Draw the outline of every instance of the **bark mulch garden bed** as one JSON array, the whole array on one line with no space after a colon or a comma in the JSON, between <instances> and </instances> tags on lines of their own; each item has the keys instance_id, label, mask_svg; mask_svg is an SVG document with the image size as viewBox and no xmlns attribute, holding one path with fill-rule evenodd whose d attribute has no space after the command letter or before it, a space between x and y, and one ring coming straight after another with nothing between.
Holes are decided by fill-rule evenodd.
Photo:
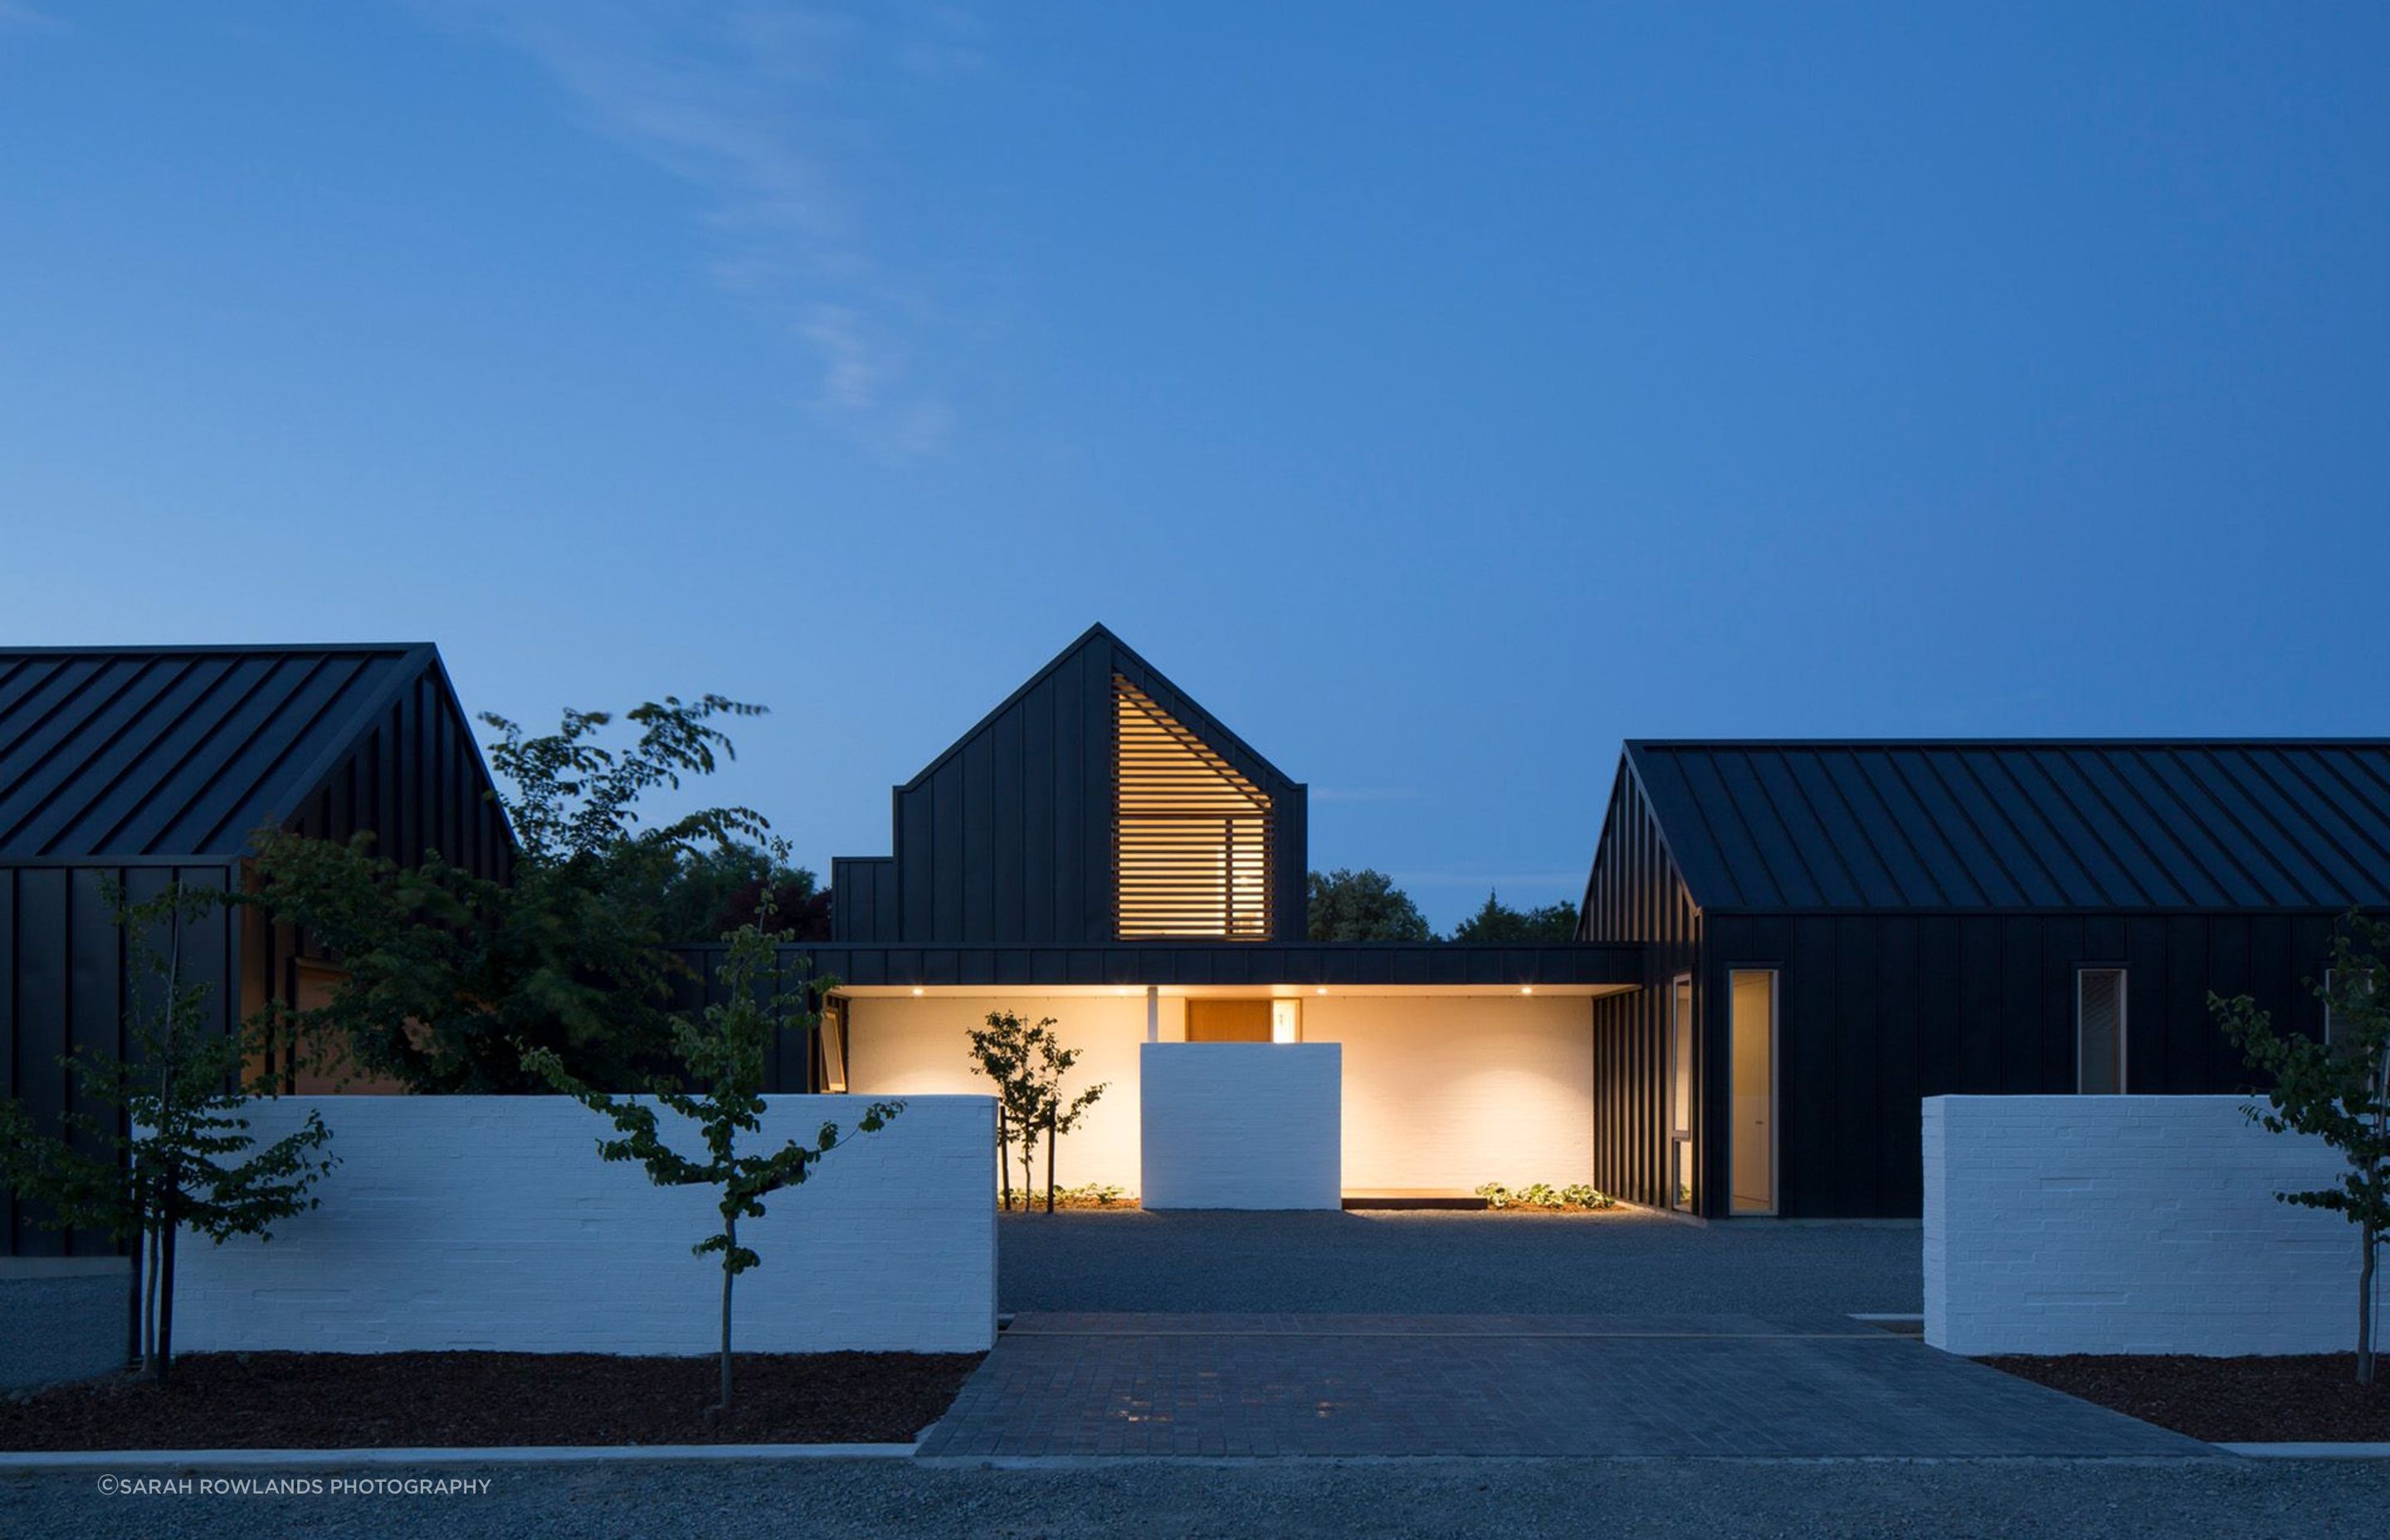
<instances>
[{"instance_id":1,"label":"bark mulch garden bed","mask_svg":"<svg viewBox=\"0 0 2390 1540\"><path fill-rule=\"evenodd\" d=\"M267 1448L338 1448L777 1443L909 1443L943 1414L982 1355L871 1353L737 1355L731 1418L709 1427L702 1412L715 1399L716 1358L441 1352L369 1354L270 1353L195 1354L178 1358L165 1388L129 1375L0 1400L0 1449L25 1451Z\"/></svg>"},{"instance_id":2,"label":"bark mulch garden bed","mask_svg":"<svg viewBox=\"0 0 2390 1540\"><path fill-rule=\"evenodd\" d=\"M2354 1382L2354 1354L2208 1357L2186 1355L1994 1355L1977 1361L2167 1429L2213 1443L2310 1442L2390 1442L2390 1380L2366 1389Z\"/></svg>"}]
</instances>

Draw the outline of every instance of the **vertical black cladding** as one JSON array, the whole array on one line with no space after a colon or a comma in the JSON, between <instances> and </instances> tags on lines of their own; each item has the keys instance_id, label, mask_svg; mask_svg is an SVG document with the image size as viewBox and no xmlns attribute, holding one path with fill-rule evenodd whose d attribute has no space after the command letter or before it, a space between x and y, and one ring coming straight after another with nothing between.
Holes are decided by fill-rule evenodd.
<instances>
[{"instance_id":1,"label":"vertical black cladding","mask_svg":"<svg viewBox=\"0 0 2390 1540\"><path fill-rule=\"evenodd\" d=\"M158 895L172 882L225 892L241 880L242 861L261 823L334 841L366 834L376 853L409 864L432 851L482 877L504 881L512 871L514 841L469 727L434 648L419 646L252 649L214 648L0 651L0 1089L49 1125L78 1106L60 1059L84 1047L122 1050L129 955L108 896L113 883L132 905ZM313 952L306 938L251 911L215 910L186 931L185 976L206 985L211 1025L221 1032L292 984L291 962ZM88 1254L113 1250L104 1238L36 1227L13 1200L0 1206L0 1254ZM37 712L45 727L37 737L11 712Z\"/></svg>"},{"instance_id":2,"label":"vertical black cladding","mask_svg":"<svg viewBox=\"0 0 2390 1540\"><path fill-rule=\"evenodd\" d=\"M1644 985L1635 992L1597 997L1592 1003L1595 1166L1589 1179L1595 1187L1627 1200L1657 1207L1667 1206L1669 1029L1674 978L1682 972L1693 974L1696 1019L1708 986L1701 977L1702 923L1640 788L1623 769L1613 789L1581 916L1577 940L1641 943L1644 952ZM1703 1100L1695 1097L1695 1136L1699 1138Z\"/></svg>"},{"instance_id":3,"label":"vertical black cladding","mask_svg":"<svg viewBox=\"0 0 2390 1540\"><path fill-rule=\"evenodd\" d=\"M1114 676L1125 677L1270 796L1275 813L1271 940L1292 940L1302 933L1306 858L1304 786L1288 778L1101 626L1096 626L1053 660L910 781L893 789L892 856L834 861L833 920L841 941L975 945L1109 944L1117 939L1114 821L1116 769Z\"/></svg>"},{"instance_id":4,"label":"vertical black cladding","mask_svg":"<svg viewBox=\"0 0 2390 1540\"><path fill-rule=\"evenodd\" d=\"M1696 978L1696 1131L1703 1176L1728 1169L1728 975L1743 968L1778 970L1778 1212L1788 1217L1913 1216L1921 1211L1921 1100L1942 1094L2067 1094L2077 1085L2076 973L2087 967L2126 969L2126 1090L2135 1093L2239 1094L2254 1078L2209 1020L2207 995L2246 993L2299 1031L2320 1032L2320 1010L2308 987L2322 975L2335 916L2389 886L2390 748L2381 744L2246 747L2139 745L1631 745L1614 783L1581 920L1581 938L1644 944L1646 988L1594 1002L1596 1183L1638 1202L1665 1201L1668 980L1681 969ZM2201 821L2217 808L2189 777L2232 774L2257 793L2256 770L2318 791L2310 803L2277 801L2277 819L2212 836ZM1699 1208L1713 1218L1727 1213L1722 1185L1702 1180ZM2125 776L2145 789L2143 799L2101 800ZM2272 828L2281 849L2260 849L2248 828Z\"/></svg>"}]
</instances>

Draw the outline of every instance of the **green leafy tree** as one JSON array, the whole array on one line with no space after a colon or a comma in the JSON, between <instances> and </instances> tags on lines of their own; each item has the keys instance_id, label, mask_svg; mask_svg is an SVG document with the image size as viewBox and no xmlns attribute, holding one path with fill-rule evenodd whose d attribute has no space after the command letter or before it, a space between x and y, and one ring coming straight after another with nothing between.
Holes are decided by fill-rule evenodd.
<instances>
[{"instance_id":1,"label":"green leafy tree","mask_svg":"<svg viewBox=\"0 0 2390 1540\"><path fill-rule=\"evenodd\" d=\"M1033 1024L1013 1011L989 1011L984 1027L969 1031L974 1072L994 1082L1001 1111L1001 1135L1009 1155L1017 1149L1021 1166L1023 1206L1030 1204L1035 1150L1042 1136L1059 1137L1075 1128L1109 1084L1101 1082L1066 1100L1061 1083L1082 1055L1082 1050L1063 1047L1053 1029L1057 1020L1044 1017ZM1047 1155L1049 1213L1052 1207L1054 1151L1049 1143ZM1011 1188L1008 1176L1004 1196L1005 1208L1011 1208Z\"/></svg>"},{"instance_id":2,"label":"green leafy tree","mask_svg":"<svg viewBox=\"0 0 2390 1540\"><path fill-rule=\"evenodd\" d=\"M630 742L609 740L610 714L568 710L557 732L533 737L504 717L482 718L500 735L489 752L520 850L509 882L481 878L434 853L405 866L374 854L367 836L344 844L270 829L258 834L251 901L306 932L342 965L348 979L328 1004L305 1010L277 1003L265 1022L280 1052L394 1077L415 1091L502 1093L533 1088L522 1069L521 1046L549 1049L578 1077L598 1085L636 1085L671 1061L670 988L676 965L662 943L690 939L665 931L665 911L681 874L703 855L765 838L765 820L747 807L707 807L653 826L642 819L641 799L713 772L734 752L721 720L757 715L763 709L709 694L689 704L671 696L624 712ZM780 854L759 852L770 870Z\"/></svg>"},{"instance_id":3,"label":"green leafy tree","mask_svg":"<svg viewBox=\"0 0 2390 1540\"><path fill-rule=\"evenodd\" d=\"M63 1059L82 1098L115 1110L107 1117L78 1110L65 1114L65 1137L43 1129L14 1098L0 1104L0 1179L33 1204L40 1224L101 1230L120 1244L135 1243L142 1269L140 1332L144 1372L162 1382L173 1364L173 1289L178 1238L186 1230L219 1244L238 1234L270 1239L274 1224L317 1206L313 1185L337 1161L322 1152L330 1134L312 1110L301 1128L260 1149L250 1134L242 1080L245 1036L211 1028L208 983L185 977L184 931L225 900L225 894L174 885L152 900L126 908L120 891L109 894L126 939L133 985L122 1022L130 1058L86 1048Z\"/></svg>"},{"instance_id":4,"label":"green leafy tree","mask_svg":"<svg viewBox=\"0 0 2390 1540\"><path fill-rule=\"evenodd\" d=\"M829 940L829 897L812 870L790 865L782 853L742 839L689 852L681 858L658 899L659 929L669 941L719 936L757 920L766 900L777 925L798 942Z\"/></svg>"},{"instance_id":5,"label":"green leafy tree","mask_svg":"<svg viewBox=\"0 0 2390 1540\"><path fill-rule=\"evenodd\" d=\"M1497 892L1491 891L1484 906L1456 927L1448 939L1457 943L1534 943L1569 941L1575 936L1578 915L1577 906L1561 901L1523 911L1501 903Z\"/></svg>"},{"instance_id":6,"label":"green leafy tree","mask_svg":"<svg viewBox=\"0 0 2390 1540\"><path fill-rule=\"evenodd\" d=\"M1316 871L1308 873L1307 935L1314 942L1413 942L1433 940L1432 929L1414 903L1386 874L1367 868L1357 871L1342 868L1325 874Z\"/></svg>"},{"instance_id":7,"label":"green leafy tree","mask_svg":"<svg viewBox=\"0 0 2390 1540\"><path fill-rule=\"evenodd\" d=\"M2390 1230L2390 991L2375 988L2390 960L2390 930L2354 912L2339 927L2326 983L2314 986L2333 1025L2328 1042L2276 1029L2268 1013L2248 997L2210 996L2211 1013L2254 1068L2271 1078L2266 1106L2247 1109L2251 1117L2271 1132L2296 1132L2319 1137L2341 1154L2346 1165L2336 1187L2276 1194L2282 1202L2340 1213L2359 1229L2361 1253L2358 1304L2357 1380L2369 1387L2375 1380L2375 1279L2381 1248Z\"/></svg>"},{"instance_id":8,"label":"green leafy tree","mask_svg":"<svg viewBox=\"0 0 2390 1540\"><path fill-rule=\"evenodd\" d=\"M810 1145L791 1139L766 1152L741 1151L740 1141L760 1133L767 1046L777 1032L816 1027L818 1015L805 1007L809 980L783 978L778 959L778 935L752 923L732 933L721 975L729 997L694 1019L675 1020L675 1044L684 1084L703 1088L693 1092L663 1078L651 1083L649 1098L633 1099L593 1088L575 1075L553 1049L527 1046L522 1060L530 1072L612 1122L618 1136L598 1140L598 1152L608 1161L637 1161L659 1187L707 1186L717 1189L720 1228L693 1246L695 1254L719 1256L722 1269L718 1403L709 1416L726 1419L733 1403L733 1309L735 1278L762 1261L739 1238L739 1222L764 1216L766 1198L806 1180L813 1168L842 1141L839 1126L826 1121ZM667 1142L658 1116L659 1106L683 1117L701 1137L703 1155L684 1155ZM877 1132L904 1109L902 1100L869 1103L856 1123L858 1132ZM811 987L826 990L835 982L823 979Z\"/></svg>"}]
</instances>

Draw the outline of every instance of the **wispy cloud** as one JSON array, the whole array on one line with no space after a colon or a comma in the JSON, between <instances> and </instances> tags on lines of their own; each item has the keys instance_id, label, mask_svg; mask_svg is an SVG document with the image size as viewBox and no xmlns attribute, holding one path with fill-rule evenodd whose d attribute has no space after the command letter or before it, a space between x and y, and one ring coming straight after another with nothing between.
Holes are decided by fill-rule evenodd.
<instances>
[{"instance_id":1,"label":"wispy cloud","mask_svg":"<svg viewBox=\"0 0 2390 1540\"><path fill-rule=\"evenodd\" d=\"M954 6L909 5L851 15L817 6L714 0L416 0L423 15L520 51L562 85L588 126L700 192L705 203L698 270L779 327L812 359L812 382L794 392L803 404L891 460L933 454L948 440L953 412L919 368L920 276L879 250L855 190L870 140L872 109L858 85L891 76L931 82L979 67L971 17Z\"/></svg>"},{"instance_id":2,"label":"wispy cloud","mask_svg":"<svg viewBox=\"0 0 2390 1540\"><path fill-rule=\"evenodd\" d=\"M19 0L0 0L0 29L18 29L31 31L45 31L63 30L65 23Z\"/></svg>"}]
</instances>

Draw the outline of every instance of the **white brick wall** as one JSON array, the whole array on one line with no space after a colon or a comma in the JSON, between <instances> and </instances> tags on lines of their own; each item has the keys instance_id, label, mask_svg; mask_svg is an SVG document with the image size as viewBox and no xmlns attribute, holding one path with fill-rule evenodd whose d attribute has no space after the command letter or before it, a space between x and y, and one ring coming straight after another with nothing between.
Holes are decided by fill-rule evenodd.
<instances>
[{"instance_id":1,"label":"white brick wall","mask_svg":"<svg viewBox=\"0 0 2390 1540\"><path fill-rule=\"evenodd\" d=\"M1142 1201L1150 1209L1338 1209L1342 1199L1340 1109L1343 1049L1336 1044L1162 1043L1141 1046Z\"/></svg>"},{"instance_id":2,"label":"white brick wall","mask_svg":"<svg viewBox=\"0 0 2390 1540\"><path fill-rule=\"evenodd\" d=\"M1924 1273L1927 1341L1957 1354L2179 1353L2220 1355L2345 1351L2354 1345L2359 1232L2337 1214L2283 1204L2273 1194L2335 1184L2342 1161L2319 1141L2269 1133L2244 1119L2242 1097L1934 1097L1923 1102Z\"/></svg>"},{"instance_id":3,"label":"white brick wall","mask_svg":"<svg viewBox=\"0 0 2390 1540\"><path fill-rule=\"evenodd\" d=\"M321 1110L341 1163L319 1186L322 1207L279 1226L272 1242L185 1243L176 1279L176 1346L187 1350L405 1351L468 1349L671 1354L712 1352L719 1328L719 1264L688 1250L718 1224L713 1187L658 1188L637 1164L601 1162L594 1146L611 1123L562 1097L295 1097L253 1104L248 1116L261 1142L280 1137L312 1108ZM848 1136L802 1185L767 1200L767 1215L740 1228L763 1262L736 1284L736 1345L743 1351L981 1351L994 1344L996 1234L992 1202L994 1103L988 1097L918 1097L880 1133L854 1134L867 1097L772 1097L755 1150L790 1136L809 1142L827 1120ZM675 1146L696 1154L702 1147L684 1123Z\"/></svg>"}]
</instances>

